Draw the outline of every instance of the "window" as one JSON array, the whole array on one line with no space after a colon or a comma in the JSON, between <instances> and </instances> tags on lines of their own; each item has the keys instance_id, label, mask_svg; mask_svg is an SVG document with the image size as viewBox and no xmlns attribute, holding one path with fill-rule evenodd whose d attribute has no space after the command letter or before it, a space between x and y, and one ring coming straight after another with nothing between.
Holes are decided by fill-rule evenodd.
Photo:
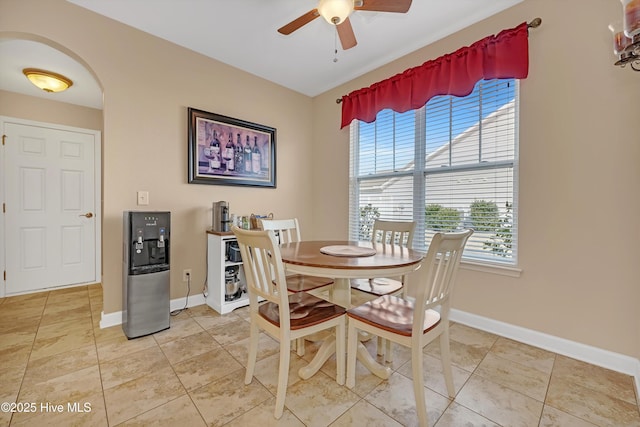
<instances>
[{"instance_id":1,"label":"window","mask_svg":"<svg viewBox=\"0 0 640 427\"><path fill-rule=\"evenodd\" d=\"M474 227L475 232L467 244L463 257L467 260L514 266L517 260L517 145L518 81L514 79L480 80L470 95L461 97L447 95L434 97L423 108L402 113L386 110L380 111L372 123L354 121L351 126L350 175L350 239L369 240L374 219L417 221L414 249L426 250L434 232Z\"/></svg>"}]
</instances>

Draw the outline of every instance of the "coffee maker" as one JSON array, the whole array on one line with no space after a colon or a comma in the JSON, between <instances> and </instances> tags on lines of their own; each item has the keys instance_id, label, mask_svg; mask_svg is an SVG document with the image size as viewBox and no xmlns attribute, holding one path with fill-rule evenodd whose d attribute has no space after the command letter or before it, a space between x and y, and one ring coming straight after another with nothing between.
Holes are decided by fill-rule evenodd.
<instances>
[{"instance_id":1,"label":"coffee maker","mask_svg":"<svg viewBox=\"0 0 640 427\"><path fill-rule=\"evenodd\" d=\"M230 231L229 206L228 202L224 201L220 201L216 202L213 202L212 211L212 230L220 232L226 232Z\"/></svg>"}]
</instances>

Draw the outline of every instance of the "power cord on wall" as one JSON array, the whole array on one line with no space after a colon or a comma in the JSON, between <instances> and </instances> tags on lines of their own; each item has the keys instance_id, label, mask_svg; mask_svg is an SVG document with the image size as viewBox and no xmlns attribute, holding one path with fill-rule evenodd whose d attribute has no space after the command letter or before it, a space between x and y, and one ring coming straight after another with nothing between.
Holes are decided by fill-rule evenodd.
<instances>
[{"instance_id":1,"label":"power cord on wall","mask_svg":"<svg viewBox=\"0 0 640 427\"><path fill-rule=\"evenodd\" d=\"M206 266L205 273L205 279L202 291L202 294L205 300L205 302L209 292L208 289L208 247L209 245L207 244L206 252L205 265Z\"/></svg>"},{"instance_id":2,"label":"power cord on wall","mask_svg":"<svg viewBox=\"0 0 640 427\"><path fill-rule=\"evenodd\" d=\"M187 309L188 305L188 300L190 292L190 284L191 276L189 272L186 272L187 280L187 284L188 288L186 298L185 305L183 308L172 311L170 313L171 316L175 316L181 313Z\"/></svg>"}]
</instances>

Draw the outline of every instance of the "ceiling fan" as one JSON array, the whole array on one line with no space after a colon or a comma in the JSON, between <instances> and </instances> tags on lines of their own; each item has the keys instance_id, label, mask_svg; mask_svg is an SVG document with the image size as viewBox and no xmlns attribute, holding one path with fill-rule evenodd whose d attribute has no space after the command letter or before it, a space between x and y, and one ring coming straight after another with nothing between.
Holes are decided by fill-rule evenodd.
<instances>
[{"instance_id":1,"label":"ceiling fan","mask_svg":"<svg viewBox=\"0 0 640 427\"><path fill-rule=\"evenodd\" d=\"M356 46L357 42L354 32L349 19L349 15L355 10L382 12L406 13L409 9L413 0L319 0L317 8L310 11L295 19L277 30L281 34L288 35L320 16L321 16L329 23L335 26L343 49L346 50Z\"/></svg>"}]
</instances>

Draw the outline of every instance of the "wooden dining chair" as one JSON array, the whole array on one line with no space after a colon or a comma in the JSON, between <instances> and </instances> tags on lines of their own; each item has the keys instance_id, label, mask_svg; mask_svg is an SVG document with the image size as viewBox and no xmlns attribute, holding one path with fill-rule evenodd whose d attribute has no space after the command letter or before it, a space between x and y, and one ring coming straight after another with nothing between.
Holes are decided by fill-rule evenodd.
<instances>
[{"instance_id":1,"label":"wooden dining chair","mask_svg":"<svg viewBox=\"0 0 640 427\"><path fill-rule=\"evenodd\" d=\"M473 230L467 230L460 232L436 233L432 239L427 253L417 273L415 302L390 295L385 295L347 311L349 322L347 360L347 387L353 388L355 384L356 355L359 331L363 331L383 338L411 349L411 358L414 392L419 423L420 426L428 426L424 395L423 362L423 348L437 337L440 337L441 360L448 394L452 399L455 395L453 383L450 357L449 328L450 297L455 281L461 257L466 243Z\"/></svg>"},{"instance_id":2,"label":"wooden dining chair","mask_svg":"<svg viewBox=\"0 0 640 427\"><path fill-rule=\"evenodd\" d=\"M301 240L301 236L298 218L291 218L289 219L261 219L261 228L264 230L273 230L278 244L297 242ZM291 274L287 276L287 285L289 292L295 293L300 292L306 292L324 287L334 285L334 280L322 277L298 274ZM302 357L305 353L305 344L304 339L300 339L295 343L297 354Z\"/></svg>"},{"instance_id":3,"label":"wooden dining chair","mask_svg":"<svg viewBox=\"0 0 640 427\"><path fill-rule=\"evenodd\" d=\"M285 219L261 220L262 230L273 230L279 244L297 242L301 240L301 236L299 224L296 217L291 219ZM290 292L305 292L331 285L335 282L329 278L297 274L287 275L287 285Z\"/></svg>"},{"instance_id":4,"label":"wooden dining chair","mask_svg":"<svg viewBox=\"0 0 640 427\"><path fill-rule=\"evenodd\" d=\"M398 221L380 220L376 219L374 223L371 238L372 242L396 244L411 249L413 241L413 237L416 225L415 221ZM398 278L389 278L385 277L364 279L350 279L350 288L376 296L389 295L406 296L405 276ZM392 351L390 342L386 342L379 337L377 345L377 355L384 356L387 362L392 362Z\"/></svg>"},{"instance_id":5,"label":"wooden dining chair","mask_svg":"<svg viewBox=\"0 0 640 427\"><path fill-rule=\"evenodd\" d=\"M274 416L279 419L283 414L291 353L291 340L295 340L321 331L335 329L336 339L336 356L337 368L336 381L342 385L345 379L345 309L339 306L305 292L288 293L287 283L279 247L272 230L243 230L233 225L232 230L237 238L242 256L250 304L250 339L248 360L245 377L245 384L251 384L256 363L260 330L279 341L280 347L278 378ZM260 297L266 301L259 304Z\"/></svg>"}]
</instances>

